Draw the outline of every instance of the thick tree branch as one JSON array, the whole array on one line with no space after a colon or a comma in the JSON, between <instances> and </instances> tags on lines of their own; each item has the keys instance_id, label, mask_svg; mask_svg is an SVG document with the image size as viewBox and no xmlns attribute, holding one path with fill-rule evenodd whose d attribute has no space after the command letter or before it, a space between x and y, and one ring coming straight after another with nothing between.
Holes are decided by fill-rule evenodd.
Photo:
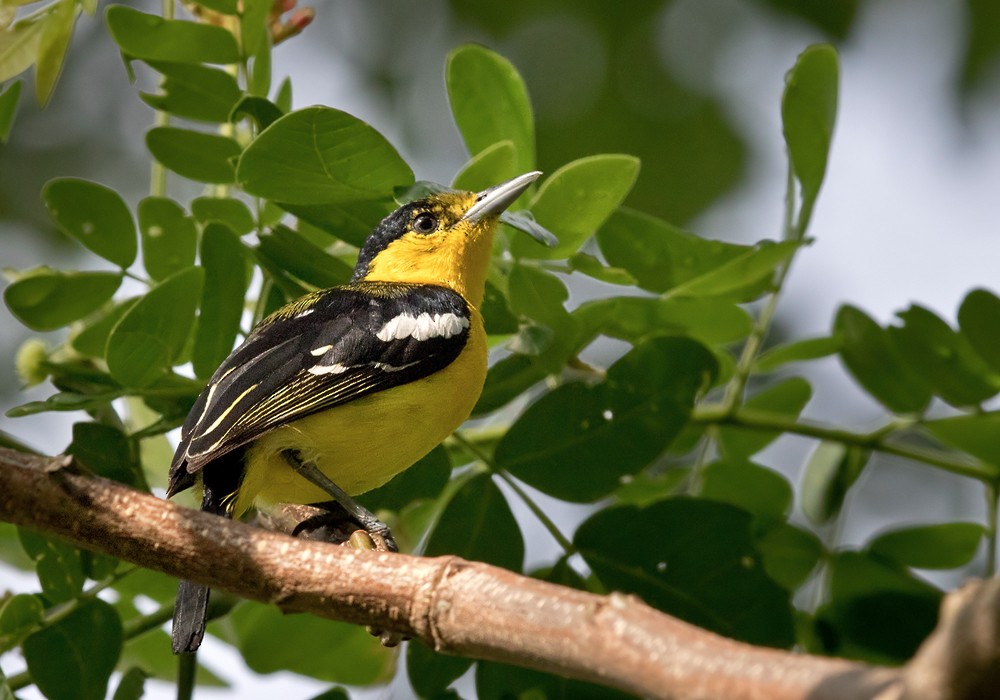
<instances>
[{"instance_id":1,"label":"thick tree branch","mask_svg":"<svg viewBox=\"0 0 1000 700\"><path fill-rule=\"evenodd\" d=\"M103 479L74 472L67 458L39 458L0 448L0 519L62 536L75 543L174 576L182 576L250 599L273 603L290 612L305 612L416 636L442 652L521 665L616 687L642 696L688 700L846 700L852 698L878 700L978 699L998 667L998 586L977 593L966 590L947 607L941 627L907 669L896 670L751 646L717 636L656 611L631 596L599 596L546 583L455 557L426 558L355 550L291 537L197 512ZM976 622L971 633L965 621L971 614Z\"/></svg>"}]
</instances>

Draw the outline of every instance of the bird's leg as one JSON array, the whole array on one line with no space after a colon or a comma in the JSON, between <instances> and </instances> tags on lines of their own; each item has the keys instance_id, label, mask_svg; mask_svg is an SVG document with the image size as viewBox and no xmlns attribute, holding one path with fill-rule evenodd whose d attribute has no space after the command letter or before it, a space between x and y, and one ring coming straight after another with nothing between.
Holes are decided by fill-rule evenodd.
<instances>
[{"instance_id":1,"label":"bird's leg","mask_svg":"<svg viewBox=\"0 0 1000 700\"><path fill-rule=\"evenodd\" d=\"M390 550L398 552L398 548L387 525L381 521L370 511L358 503L321 471L313 462L304 460L297 450L285 450L282 454L291 467L301 476L327 493L366 531L372 534L376 534L383 538Z\"/></svg>"}]
</instances>

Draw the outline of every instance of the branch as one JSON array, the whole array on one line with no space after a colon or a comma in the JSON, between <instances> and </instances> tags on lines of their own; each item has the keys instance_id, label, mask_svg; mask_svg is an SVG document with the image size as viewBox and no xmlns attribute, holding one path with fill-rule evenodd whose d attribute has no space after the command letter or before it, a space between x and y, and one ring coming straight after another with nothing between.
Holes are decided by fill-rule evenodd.
<instances>
[{"instance_id":1,"label":"branch","mask_svg":"<svg viewBox=\"0 0 1000 700\"><path fill-rule=\"evenodd\" d=\"M961 598L948 599L941 627L907 668L898 670L753 646L729 640L653 610L634 597L617 594L599 596L524 577L505 570L452 557L429 558L353 550L320 542L298 539L188 509L107 480L75 472L68 457L40 458L0 448L0 519L59 535L78 545L174 576L187 578L254 600L275 604L289 612L305 612L418 637L440 652L509 663L615 687L641 696L682 700L932 700L961 700L987 696L975 679L987 679L1000 667L997 653L1000 587L989 581L984 595L963 590ZM934 694L939 688L962 689L962 694Z\"/></svg>"}]
</instances>

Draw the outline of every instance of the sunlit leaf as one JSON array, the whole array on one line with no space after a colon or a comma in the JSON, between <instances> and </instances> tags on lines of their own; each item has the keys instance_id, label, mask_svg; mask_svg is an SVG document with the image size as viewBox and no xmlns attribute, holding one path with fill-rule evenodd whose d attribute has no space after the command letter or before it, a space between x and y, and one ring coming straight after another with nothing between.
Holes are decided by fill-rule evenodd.
<instances>
[{"instance_id":1,"label":"sunlit leaf","mask_svg":"<svg viewBox=\"0 0 1000 700\"><path fill-rule=\"evenodd\" d=\"M112 376L126 386L141 387L150 384L170 366L183 348L188 338L200 297L204 278L204 269L191 267L179 272L157 285L128 310L112 331L107 344L107 363Z\"/></svg>"},{"instance_id":2,"label":"sunlit leaf","mask_svg":"<svg viewBox=\"0 0 1000 700\"><path fill-rule=\"evenodd\" d=\"M41 331L54 330L96 311L110 299L121 284L122 277L119 273L101 272L62 272L44 268L39 268L28 272L4 289L4 300L13 315L31 329Z\"/></svg>"},{"instance_id":3,"label":"sunlit leaf","mask_svg":"<svg viewBox=\"0 0 1000 700\"><path fill-rule=\"evenodd\" d=\"M477 192L510 179L518 175L516 162L517 156L513 142L509 140L504 140L495 143L473 157L455 177L451 186L458 190Z\"/></svg>"},{"instance_id":4,"label":"sunlit leaf","mask_svg":"<svg viewBox=\"0 0 1000 700\"><path fill-rule=\"evenodd\" d=\"M222 123L228 120L231 112L242 94L235 78L226 71L198 64L152 61L150 65L164 75L158 94L140 93L140 98L151 107L184 118L215 123Z\"/></svg>"},{"instance_id":5,"label":"sunlit leaf","mask_svg":"<svg viewBox=\"0 0 1000 700\"><path fill-rule=\"evenodd\" d=\"M0 94L0 143L7 143L16 113L22 84L20 80L12 83Z\"/></svg>"},{"instance_id":6,"label":"sunlit leaf","mask_svg":"<svg viewBox=\"0 0 1000 700\"><path fill-rule=\"evenodd\" d=\"M250 280L245 257L245 249L238 236L225 225L215 222L211 222L205 226L202 235L200 255L205 281L201 296L199 322L195 334L191 360L197 377L208 378L232 350L239 330L244 306L244 297Z\"/></svg>"},{"instance_id":7,"label":"sunlit leaf","mask_svg":"<svg viewBox=\"0 0 1000 700\"><path fill-rule=\"evenodd\" d=\"M282 116L264 131L248 146L239 161L236 180L248 193L288 204L313 205L360 198L369 199L391 196L395 187L413 183L412 171L386 139L368 124L344 112L326 107L311 107ZM368 230L377 222L368 222Z\"/></svg>"},{"instance_id":8,"label":"sunlit leaf","mask_svg":"<svg viewBox=\"0 0 1000 700\"><path fill-rule=\"evenodd\" d=\"M197 228L193 219L173 200L163 197L148 197L140 201L137 210L142 244L144 265L151 278L157 282L181 270L194 264L197 241Z\"/></svg>"},{"instance_id":9,"label":"sunlit leaf","mask_svg":"<svg viewBox=\"0 0 1000 700\"><path fill-rule=\"evenodd\" d=\"M44 106L48 102L60 74L79 11L77 0L58 0L44 22L44 27L39 40L37 57L35 65L35 79L36 97L39 104Z\"/></svg>"},{"instance_id":10,"label":"sunlit leaf","mask_svg":"<svg viewBox=\"0 0 1000 700\"><path fill-rule=\"evenodd\" d=\"M42 192L42 198L52 217L63 232L79 241L92 252L123 268L130 266L135 259L138 247L135 224L130 212L120 195L112 189L91 181L72 178L60 178L48 182Z\"/></svg>"},{"instance_id":11,"label":"sunlit leaf","mask_svg":"<svg viewBox=\"0 0 1000 700\"><path fill-rule=\"evenodd\" d=\"M233 183L235 174L232 162L240 153L240 146L236 141L228 137L174 127L155 127L146 133L146 144L153 156L166 167L182 176L199 182L224 184Z\"/></svg>"},{"instance_id":12,"label":"sunlit leaf","mask_svg":"<svg viewBox=\"0 0 1000 700\"><path fill-rule=\"evenodd\" d=\"M632 156L616 154L604 154L581 158L562 167L545 180L528 206L535 218L555 235L559 242L555 248L549 248L531 239L520 237L512 241L511 249L515 256L554 259L567 257L578 250L585 240L594 234L626 197L635 181L639 171L639 160Z\"/></svg>"},{"instance_id":13,"label":"sunlit leaf","mask_svg":"<svg viewBox=\"0 0 1000 700\"><path fill-rule=\"evenodd\" d=\"M235 38L231 32L221 27L192 21L165 19L155 15L141 12L125 5L110 5L106 12L106 21L112 36L125 55L147 61L166 61L196 64L200 63L233 64L239 61L240 54Z\"/></svg>"},{"instance_id":14,"label":"sunlit leaf","mask_svg":"<svg viewBox=\"0 0 1000 700\"><path fill-rule=\"evenodd\" d=\"M533 113L525 85L516 69L508 60L480 45L466 44L452 51L447 58L445 75L452 113L470 154L478 154L499 141L509 141L515 146L517 174L533 170L535 159L535 141Z\"/></svg>"}]
</instances>

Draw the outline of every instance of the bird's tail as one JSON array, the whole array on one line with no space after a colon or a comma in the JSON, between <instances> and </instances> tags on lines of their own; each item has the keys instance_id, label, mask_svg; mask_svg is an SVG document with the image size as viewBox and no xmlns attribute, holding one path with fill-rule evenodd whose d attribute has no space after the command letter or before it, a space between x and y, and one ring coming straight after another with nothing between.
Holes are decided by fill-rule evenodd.
<instances>
[{"instance_id":1,"label":"bird's tail","mask_svg":"<svg viewBox=\"0 0 1000 700\"><path fill-rule=\"evenodd\" d=\"M210 590L207 586L186 580L180 580L174 610L172 628L172 649L175 654L194 653L200 646L204 637L208 616ZM223 456L202 470L202 478L204 489L201 510L225 517L231 516L226 504L232 501L232 496L237 490L242 479L242 450L236 450Z\"/></svg>"},{"instance_id":2,"label":"bird's tail","mask_svg":"<svg viewBox=\"0 0 1000 700\"><path fill-rule=\"evenodd\" d=\"M207 622L210 589L206 586L182 579L179 585L173 616L172 631L172 649L175 654L192 653L198 649L203 639Z\"/></svg>"}]
</instances>

